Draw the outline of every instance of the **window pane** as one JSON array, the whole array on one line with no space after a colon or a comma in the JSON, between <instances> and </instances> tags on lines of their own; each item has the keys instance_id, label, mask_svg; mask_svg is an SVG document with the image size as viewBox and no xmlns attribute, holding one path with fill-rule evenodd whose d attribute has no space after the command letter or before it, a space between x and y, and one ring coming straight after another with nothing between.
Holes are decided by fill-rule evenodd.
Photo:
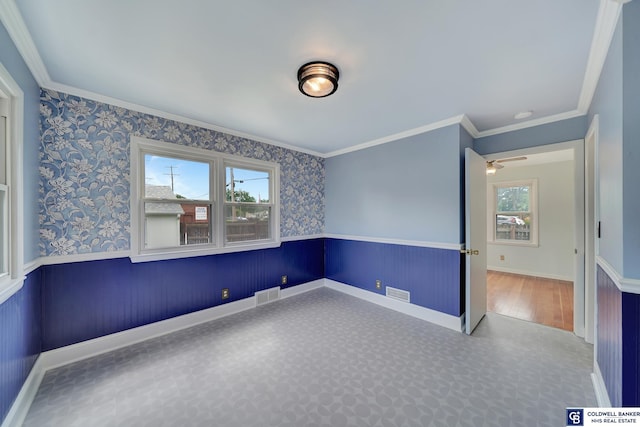
<instances>
[{"instance_id":1,"label":"window pane","mask_svg":"<svg viewBox=\"0 0 640 427\"><path fill-rule=\"evenodd\" d=\"M165 248L198 244L206 244L212 242L211 229L211 205L199 205L191 203L167 202L145 202L145 248Z\"/></svg>"},{"instance_id":2,"label":"window pane","mask_svg":"<svg viewBox=\"0 0 640 427\"><path fill-rule=\"evenodd\" d=\"M496 215L495 227L496 233L496 240L530 241L530 231L531 215L528 213L518 213L520 214L508 215L500 214Z\"/></svg>"},{"instance_id":3,"label":"window pane","mask_svg":"<svg viewBox=\"0 0 640 427\"><path fill-rule=\"evenodd\" d=\"M209 187L210 179L209 163L159 156L145 153L145 197L152 198L181 198L195 200L209 200L210 191ZM173 193L174 196L164 197L169 192Z\"/></svg>"},{"instance_id":4,"label":"window pane","mask_svg":"<svg viewBox=\"0 0 640 427\"><path fill-rule=\"evenodd\" d=\"M234 204L225 206L225 217L226 241L231 242L251 240L258 240L270 238L269 227L269 220L271 207L264 205L263 206L247 204Z\"/></svg>"},{"instance_id":5,"label":"window pane","mask_svg":"<svg viewBox=\"0 0 640 427\"><path fill-rule=\"evenodd\" d=\"M500 187L496 188L496 192L497 212L517 212L530 211L530 186L512 186L510 187Z\"/></svg>"},{"instance_id":6,"label":"window pane","mask_svg":"<svg viewBox=\"0 0 640 427\"><path fill-rule=\"evenodd\" d=\"M269 172L226 166L226 202L259 203L270 203L269 182Z\"/></svg>"}]
</instances>

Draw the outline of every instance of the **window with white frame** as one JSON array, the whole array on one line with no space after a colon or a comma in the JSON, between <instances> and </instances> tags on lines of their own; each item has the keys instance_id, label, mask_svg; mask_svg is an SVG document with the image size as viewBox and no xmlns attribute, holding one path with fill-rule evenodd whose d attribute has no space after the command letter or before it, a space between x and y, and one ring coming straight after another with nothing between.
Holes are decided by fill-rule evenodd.
<instances>
[{"instance_id":1,"label":"window with white frame","mask_svg":"<svg viewBox=\"0 0 640 427\"><path fill-rule=\"evenodd\" d=\"M136 137L131 137L131 219L132 260L137 261L176 258L279 246L278 184L279 166L275 163L260 161Z\"/></svg>"},{"instance_id":2,"label":"window with white frame","mask_svg":"<svg viewBox=\"0 0 640 427\"><path fill-rule=\"evenodd\" d=\"M490 216L493 241L499 243L527 245L537 245L538 241L537 183L534 178L530 180L496 183L492 184L492 211Z\"/></svg>"},{"instance_id":3,"label":"window with white frame","mask_svg":"<svg viewBox=\"0 0 640 427\"><path fill-rule=\"evenodd\" d=\"M19 86L4 67L0 63L0 303L4 302L22 287L24 281L23 270L24 250L23 246L22 175L18 165L22 165L22 156L24 95Z\"/></svg>"}]
</instances>

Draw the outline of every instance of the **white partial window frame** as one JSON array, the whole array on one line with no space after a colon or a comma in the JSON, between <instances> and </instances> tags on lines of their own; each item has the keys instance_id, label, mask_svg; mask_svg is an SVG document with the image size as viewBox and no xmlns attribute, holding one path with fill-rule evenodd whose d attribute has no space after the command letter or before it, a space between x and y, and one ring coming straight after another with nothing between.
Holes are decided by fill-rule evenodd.
<instances>
[{"instance_id":1,"label":"white partial window frame","mask_svg":"<svg viewBox=\"0 0 640 427\"><path fill-rule=\"evenodd\" d=\"M538 247L538 241L539 231L538 220L539 216L538 209L538 186L537 179L533 178L531 179L499 182L495 182L488 186L488 200L490 200L488 216L488 239L489 243L517 246ZM496 227L496 215L505 213L497 210L497 192L498 188L516 187L526 186L530 187L530 191L529 210L531 217L529 233L530 237L528 241L523 240L505 239L498 239ZM507 212L511 214L523 212Z\"/></svg>"},{"instance_id":2,"label":"white partial window frame","mask_svg":"<svg viewBox=\"0 0 640 427\"><path fill-rule=\"evenodd\" d=\"M0 65L0 114L5 125L3 131L4 139L3 156L0 156L1 166L4 170L0 193L3 200L2 206L3 212L0 227L2 227L2 254L5 267L0 276L0 304L5 301L22 288L24 282L23 211L23 179L22 175L23 155L23 137L24 95L22 90L1 63Z\"/></svg>"},{"instance_id":3,"label":"white partial window frame","mask_svg":"<svg viewBox=\"0 0 640 427\"><path fill-rule=\"evenodd\" d=\"M220 173L224 183L222 187L225 193L220 198L224 215L221 215L223 223L223 237L224 245L229 247L245 245L252 240L241 240L233 241L229 239L227 219L226 211L228 207L237 206L240 210L243 206L265 208L269 209L269 221L268 232L272 234L273 230L274 213L278 210L274 203L274 195L276 191L274 184L275 172L272 168L266 168L262 165L248 159L242 159L225 157L223 163L223 167ZM226 172L227 168L251 170L257 172L263 172L269 174L269 203L253 203L233 202L226 200ZM231 177L230 187L230 192L234 194L233 177ZM259 232L255 231L256 235ZM253 240L255 242L260 240Z\"/></svg>"},{"instance_id":4,"label":"white partial window frame","mask_svg":"<svg viewBox=\"0 0 640 427\"><path fill-rule=\"evenodd\" d=\"M217 152L134 136L132 136L130 143L130 182L131 258L132 262L139 262L180 258L280 247L279 181L280 169L277 163L256 160ZM144 226L145 222L144 201L144 157L146 153L161 156L210 163L210 195L213 239L208 244L186 245L164 248L147 249L144 245ZM263 171L270 171L270 204L272 205L269 226L271 231L268 239L226 243L224 238L225 228L224 210L225 206L225 164L232 164Z\"/></svg>"}]
</instances>

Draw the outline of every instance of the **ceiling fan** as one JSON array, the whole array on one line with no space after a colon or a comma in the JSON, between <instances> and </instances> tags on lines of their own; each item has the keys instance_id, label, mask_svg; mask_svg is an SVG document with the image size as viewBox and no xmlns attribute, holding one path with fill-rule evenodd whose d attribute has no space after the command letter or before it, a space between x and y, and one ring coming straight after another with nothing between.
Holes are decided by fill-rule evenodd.
<instances>
[{"instance_id":1,"label":"ceiling fan","mask_svg":"<svg viewBox=\"0 0 640 427\"><path fill-rule=\"evenodd\" d=\"M495 174L497 170L505 167L501 163L513 161L522 161L528 158L524 156L519 156L521 157L517 157L487 161L487 167L486 171L487 175L491 175Z\"/></svg>"}]
</instances>

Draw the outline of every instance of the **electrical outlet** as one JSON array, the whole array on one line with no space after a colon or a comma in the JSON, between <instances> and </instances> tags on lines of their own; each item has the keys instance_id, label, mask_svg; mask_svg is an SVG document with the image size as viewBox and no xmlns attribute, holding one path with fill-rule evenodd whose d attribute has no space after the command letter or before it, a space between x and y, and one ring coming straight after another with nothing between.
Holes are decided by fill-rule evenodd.
<instances>
[{"instance_id":1,"label":"electrical outlet","mask_svg":"<svg viewBox=\"0 0 640 427\"><path fill-rule=\"evenodd\" d=\"M381 280L376 280L375 284L376 288L377 289L381 289L382 285Z\"/></svg>"},{"instance_id":2,"label":"electrical outlet","mask_svg":"<svg viewBox=\"0 0 640 427\"><path fill-rule=\"evenodd\" d=\"M282 275L281 278L281 283L282 285L286 285L288 281L288 279L287 275Z\"/></svg>"},{"instance_id":3,"label":"electrical outlet","mask_svg":"<svg viewBox=\"0 0 640 427\"><path fill-rule=\"evenodd\" d=\"M504 255L500 255L500 260L503 261L505 260L505 256Z\"/></svg>"},{"instance_id":4,"label":"electrical outlet","mask_svg":"<svg viewBox=\"0 0 640 427\"><path fill-rule=\"evenodd\" d=\"M228 299L230 295L229 294L229 289L227 288L223 288L222 291L222 299Z\"/></svg>"}]
</instances>

